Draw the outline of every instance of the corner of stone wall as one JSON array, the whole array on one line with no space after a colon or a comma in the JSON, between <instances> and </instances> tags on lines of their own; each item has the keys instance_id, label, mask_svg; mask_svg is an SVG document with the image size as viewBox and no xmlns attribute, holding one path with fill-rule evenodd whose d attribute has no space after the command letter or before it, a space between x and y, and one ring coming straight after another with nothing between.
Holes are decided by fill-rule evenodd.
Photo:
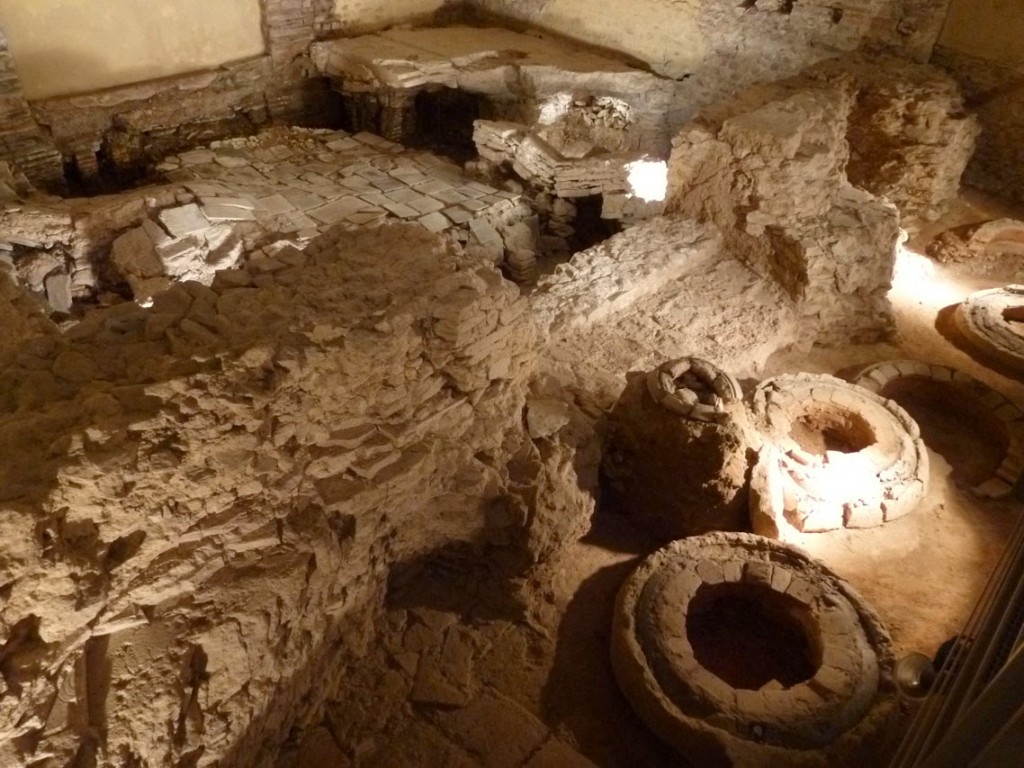
<instances>
[{"instance_id":1,"label":"corner of stone wall","mask_svg":"<svg viewBox=\"0 0 1024 768\"><path fill-rule=\"evenodd\" d=\"M51 192L63 192L65 183L62 157L51 137L35 120L25 96L6 38L0 29L0 158L14 165L34 183Z\"/></svg>"}]
</instances>

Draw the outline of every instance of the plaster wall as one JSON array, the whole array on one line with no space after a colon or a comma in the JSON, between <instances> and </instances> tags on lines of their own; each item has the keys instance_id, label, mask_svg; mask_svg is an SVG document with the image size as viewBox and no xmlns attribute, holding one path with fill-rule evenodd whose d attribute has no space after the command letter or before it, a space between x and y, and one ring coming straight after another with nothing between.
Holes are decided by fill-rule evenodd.
<instances>
[{"instance_id":1,"label":"plaster wall","mask_svg":"<svg viewBox=\"0 0 1024 768\"><path fill-rule=\"evenodd\" d=\"M939 39L939 44L942 48L962 54L1008 65L1024 64L1024 3L1019 0L952 0L947 18Z\"/></svg>"},{"instance_id":2,"label":"plaster wall","mask_svg":"<svg viewBox=\"0 0 1024 768\"><path fill-rule=\"evenodd\" d=\"M263 53L264 49L259 0L177 0L157 3L133 0L0 0L0 27L5 31L28 99L33 100L100 89L214 67Z\"/></svg>"},{"instance_id":3,"label":"plaster wall","mask_svg":"<svg viewBox=\"0 0 1024 768\"><path fill-rule=\"evenodd\" d=\"M596 14L592 3L587 0L552 0L543 7L538 19L540 24L554 31L605 47L621 50L649 63L657 70L673 76L682 75L699 65L705 54L705 43L698 24L702 4L701 0L649 0L625 4L607 4Z\"/></svg>"},{"instance_id":4,"label":"plaster wall","mask_svg":"<svg viewBox=\"0 0 1024 768\"><path fill-rule=\"evenodd\" d=\"M447 0L334 0L334 15L341 30L347 32L363 31L380 28L414 19L427 17L439 10L447 4Z\"/></svg>"}]
</instances>

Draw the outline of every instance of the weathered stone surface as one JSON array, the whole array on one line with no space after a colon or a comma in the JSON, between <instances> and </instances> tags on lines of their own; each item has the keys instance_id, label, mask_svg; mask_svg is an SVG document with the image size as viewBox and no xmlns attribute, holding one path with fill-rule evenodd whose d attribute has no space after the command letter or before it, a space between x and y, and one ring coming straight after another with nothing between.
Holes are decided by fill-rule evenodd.
<instances>
[{"instance_id":1,"label":"weathered stone surface","mask_svg":"<svg viewBox=\"0 0 1024 768\"><path fill-rule=\"evenodd\" d=\"M668 211L717 224L731 250L754 270L777 281L797 303L812 341L831 342L874 339L891 331L892 319L887 300L900 225L895 207L851 186L843 173L849 154L846 136L853 95L847 88L811 87L792 92L778 85L750 91L689 125L677 136L670 166Z\"/></svg>"},{"instance_id":2,"label":"weathered stone surface","mask_svg":"<svg viewBox=\"0 0 1024 768\"><path fill-rule=\"evenodd\" d=\"M392 29L370 35L317 42L311 48L311 57L321 73L329 77L343 94L374 98L376 109L366 111L371 122L362 127L398 142L410 138L415 129L412 108L415 95L427 88L447 87L478 95L503 105L502 111L533 124L539 115L548 127L547 138L558 141L559 130L553 127L573 105L573 93L584 88L605 101L598 104L598 114L603 104L623 104L630 115L614 130L616 150L666 152L670 135L668 121L678 84L612 57L588 50L565 39L528 35L496 27L453 26L435 29ZM608 135L605 130L590 131L590 138L602 142ZM608 128L615 120L609 113L600 120ZM560 142L569 152L569 142Z\"/></svg>"},{"instance_id":3,"label":"weathered stone surface","mask_svg":"<svg viewBox=\"0 0 1024 768\"><path fill-rule=\"evenodd\" d=\"M119 699L146 701L146 707L111 707L104 717L104 749L168 761L199 749L199 765L213 764L229 752L240 766L254 745L243 738L253 710L265 713L258 739L286 728L297 701L311 690L304 671L375 596L391 563L457 540L523 543L522 520L492 516L491 506L517 494L506 468L507 447L526 442L521 415L535 352L532 327L517 291L486 266L461 263L420 227L383 229L320 244L296 266L282 266L253 287L227 273L210 288L188 282L158 295L149 311L132 304L93 313L64 336L10 350L0 384L0 475L5 583L13 585L0 611L4 627L24 626L25 643L8 654L7 669L18 670L19 690L2 708L3 764L20 766L41 748L68 762L96 723L82 694L71 693L67 709L53 709L57 686L70 671L116 689ZM41 735L30 743L9 740L17 733Z\"/></svg>"},{"instance_id":4,"label":"weathered stone surface","mask_svg":"<svg viewBox=\"0 0 1024 768\"><path fill-rule=\"evenodd\" d=\"M715 530L743 530L747 523L745 493L749 445L744 405L738 397L720 410L723 418L710 421L699 420L668 409L651 397L645 375L634 373L627 376L627 386L609 415L602 468L616 508L621 509L637 525L658 539L671 540Z\"/></svg>"},{"instance_id":5,"label":"weathered stone surface","mask_svg":"<svg viewBox=\"0 0 1024 768\"><path fill-rule=\"evenodd\" d=\"M756 370L771 353L797 339L794 304L777 286L743 266L724 246L721 234L710 226L674 217L646 221L578 255L541 281L530 301L539 325L548 339L543 364L551 374L604 409L611 409L624 388L621 371L653 369L668 356L699 356L741 376ZM761 329L756 336L745 331L752 326Z\"/></svg>"}]
</instances>

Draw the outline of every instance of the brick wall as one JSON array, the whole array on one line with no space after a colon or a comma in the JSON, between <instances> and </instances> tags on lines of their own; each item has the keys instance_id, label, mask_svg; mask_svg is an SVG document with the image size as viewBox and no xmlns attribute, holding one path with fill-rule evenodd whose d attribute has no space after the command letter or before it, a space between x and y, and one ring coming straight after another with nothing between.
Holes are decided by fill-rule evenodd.
<instances>
[{"instance_id":1,"label":"brick wall","mask_svg":"<svg viewBox=\"0 0 1024 768\"><path fill-rule=\"evenodd\" d=\"M0 31L0 160L12 162L38 184L48 189L59 191L63 184L63 170L61 157L52 140L34 120L23 92L6 39Z\"/></svg>"}]
</instances>

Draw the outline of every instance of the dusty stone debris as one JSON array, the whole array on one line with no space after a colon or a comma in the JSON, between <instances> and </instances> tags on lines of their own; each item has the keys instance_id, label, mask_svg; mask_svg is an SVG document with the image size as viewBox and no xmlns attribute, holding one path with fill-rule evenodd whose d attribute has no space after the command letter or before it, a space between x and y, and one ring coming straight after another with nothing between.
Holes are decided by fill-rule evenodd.
<instances>
[{"instance_id":1,"label":"dusty stone debris","mask_svg":"<svg viewBox=\"0 0 1024 768\"><path fill-rule=\"evenodd\" d=\"M842 572L775 538L831 541L872 554L926 538L952 507L1009 498L1024 466L1024 415L998 379L930 344L939 361L877 363L908 352L906 308L894 306L893 271L907 238L949 211L980 132L954 79L923 63L942 22L929 0L834 0L612 4L598 13L578 0L365 3L360 0L259 0L263 53L202 72L29 101L4 36L0 42L0 765L22 768L307 768L318 765L575 766L692 764L807 766L880 764L895 726L894 640ZM928 380L974 402L1002 441L990 471L961 483L974 496L955 497L922 427L895 401L909 381ZM973 294L954 314L959 330L1005 366L1019 366L1024 324L1020 285ZM939 261L1024 255L1021 222L1008 214L941 235L933 253ZM814 355L848 356L853 383L807 371L840 370ZM1003 523L990 514L976 531L991 547ZM926 620L889 623L903 644ZM960 552L956 568L984 571ZM871 529L898 529L888 546Z\"/></svg>"}]
</instances>

